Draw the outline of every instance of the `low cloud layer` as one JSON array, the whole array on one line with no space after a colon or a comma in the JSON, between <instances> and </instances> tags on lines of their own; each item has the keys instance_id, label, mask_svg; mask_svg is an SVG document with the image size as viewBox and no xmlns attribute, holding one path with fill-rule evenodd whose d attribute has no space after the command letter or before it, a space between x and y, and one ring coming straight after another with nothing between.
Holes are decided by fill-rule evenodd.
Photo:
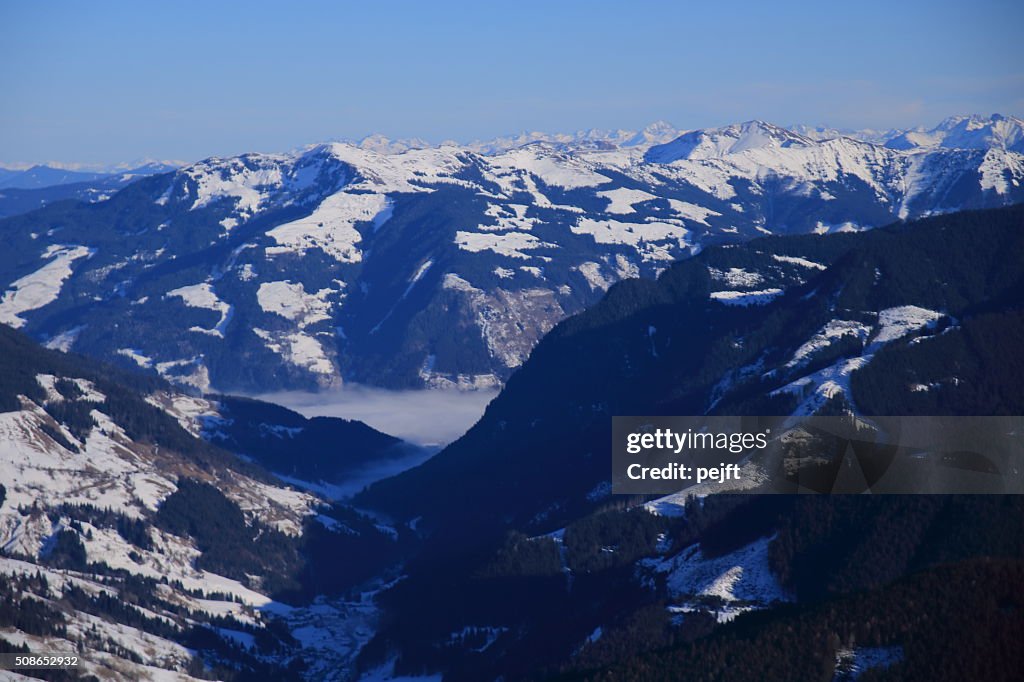
<instances>
[{"instance_id":1,"label":"low cloud layer","mask_svg":"<svg viewBox=\"0 0 1024 682\"><path fill-rule=\"evenodd\" d=\"M306 416L331 416L362 421L379 430L419 445L444 445L456 439L468 430L482 415L487 405L498 393L494 390L480 390L467 392L431 390L394 391L355 385L348 385L339 391L317 392L287 391L259 394L251 397L285 406Z\"/></svg>"},{"instance_id":2,"label":"low cloud layer","mask_svg":"<svg viewBox=\"0 0 1024 682\"><path fill-rule=\"evenodd\" d=\"M340 480L333 482L315 482L278 475L282 480L295 486L318 494L330 500L342 500L355 495L374 482L388 478L419 465L429 459L440 450L440 446L415 446L404 443L396 447L394 458L383 457L381 460L367 463L364 467L348 473Z\"/></svg>"}]
</instances>

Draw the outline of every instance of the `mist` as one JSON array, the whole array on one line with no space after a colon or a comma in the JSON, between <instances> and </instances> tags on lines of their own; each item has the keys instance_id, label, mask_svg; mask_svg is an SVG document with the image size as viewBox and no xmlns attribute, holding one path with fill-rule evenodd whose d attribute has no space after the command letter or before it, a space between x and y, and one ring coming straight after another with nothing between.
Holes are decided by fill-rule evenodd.
<instances>
[{"instance_id":1,"label":"mist","mask_svg":"<svg viewBox=\"0 0 1024 682\"><path fill-rule=\"evenodd\" d=\"M399 391L349 384L339 390L322 392L282 391L250 395L254 398L282 405L307 417L326 416L359 420L381 431L420 446L434 447L446 445L464 434L482 415L486 407L497 394L497 390L456 391L452 390L417 390Z\"/></svg>"},{"instance_id":2,"label":"mist","mask_svg":"<svg viewBox=\"0 0 1024 682\"><path fill-rule=\"evenodd\" d=\"M314 482L277 474L281 480L296 487L316 493L329 500L343 500L351 497L373 483L394 476L419 465L431 458L440 450L440 446L421 446L402 443L394 448L392 456L386 456L347 473L335 482Z\"/></svg>"}]
</instances>

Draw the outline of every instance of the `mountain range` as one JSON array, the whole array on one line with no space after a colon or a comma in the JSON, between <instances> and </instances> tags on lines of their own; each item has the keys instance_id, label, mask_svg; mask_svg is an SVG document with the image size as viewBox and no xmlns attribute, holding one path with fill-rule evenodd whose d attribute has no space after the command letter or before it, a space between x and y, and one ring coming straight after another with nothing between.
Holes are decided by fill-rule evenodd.
<instances>
[{"instance_id":1,"label":"mountain range","mask_svg":"<svg viewBox=\"0 0 1024 682\"><path fill-rule=\"evenodd\" d=\"M996 115L951 118L933 129L858 133L802 128L801 132L758 121L684 133L660 123L641 131L592 131L566 136L529 135L486 143L432 147L377 138L313 146L293 153L214 158L144 178L90 203L59 202L0 221L0 319L59 349L71 349L124 366L142 367L180 384L230 391L332 387L348 381L395 388L500 386L525 362L535 344L561 320L597 302L612 283L634 277L654 278L672 263L714 245L733 244L767 235L846 233L950 211L1012 204L1024 197L1024 145L1021 119Z\"/></svg>"},{"instance_id":2,"label":"mountain range","mask_svg":"<svg viewBox=\"0 0 1024 682\"><path fill-rule=\"evenodd\" d=\"M1012 147L1021 142L1020 119L999 114L988 116L975 114L948 117L932 128L921 126L906 129L896 128L885 130L838 128L800 124L790 125L787 129L804 137L818 141L843 137L897 149L940 147L953 148L988 148L993 146ZM390 139L380 134L373 134L355 141L345 140L362 148L382 153L399 153L412 149L425 149L437 146L463 147L481 154L496 154L537 142L561 146L566 149L607 149L665 144L690 131L678 128L665 121L657 121L640 130L618 129L586 129L571 133L549 133L533 131L464 143L449 140L435 146L422 139Z\"/></svg>"},{"instance_id":3,"label":"mountain range","mask_svg":"<svg viewBox=\"0 0 1024 682\"><path fill-rule=\"evenodd\" d=\"M1013 679L1019 669L1024 512L1019 495L804 496L708 495L699 487L659 498L610 495L610 416L621 414L1015 415L1024 403L1024 368L1016 345L1024 330L1024 205L900 221L868 231L763 237L705 248L650 277L613 284L598 302L548 331L470 432L420 464L341 500L334 487L370 461L404 458L402 443L356 422L304 418L274 405L222 395L191 395L158 376L43 347L21 332L0 325L0 646L81 654L96 678L342 679L675 680L681 670L712 679L849 679Z\"/></svg>"},{"instance_id":4,"label":"mountain range","mask_svg":"<svg viewBox=\"0 0 1024 682\"><path fill-rule=\"evenodd\" d=\"M116 191L137 179L151 175L172 171L179 166L166 162L148 161L137 164L126 164L121 167L90 170L58 166L38 165L25 168L8 168L0 166L0 218L28 212L54 202L68 199L86 202L97 202L106 200Z\"/></svg>"}]
</instances>

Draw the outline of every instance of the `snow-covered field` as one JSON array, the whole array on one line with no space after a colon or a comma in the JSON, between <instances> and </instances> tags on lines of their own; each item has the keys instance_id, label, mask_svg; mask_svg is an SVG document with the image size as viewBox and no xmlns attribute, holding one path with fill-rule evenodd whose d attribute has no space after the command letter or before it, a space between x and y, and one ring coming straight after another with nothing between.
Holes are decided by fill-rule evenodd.
<instances>
[{"instance_id":1,"label":"snow-covered field","mask_svg":"<svg viewBox=\"0 0 1024 682\"><path fill-rule=\"evenodd\" d=\"M363 194L340 192L327 198L308 217L278 226L267 233L279 246L266 248L267 255L273 255L296 252L300 254L309 248L319 248L340 262L354 263L362 260L362 254L358 247L362 235L354 228L355 222L384 220L378 217L386 213L388 206L387 196L380 194Z\"/></svg>"},{"instance_id":2,"label":"snow-covered field","mask_svg":"<svg viewBox=\"0 0 1024 682\"><path fill-rule=\"evenodd\" d=\"M599 244L618 244L634 246L644 260L672 260L670 246L686 250L689 246L685 240L690 231L681 225L662 222L628 223L613 219L599 220L588 218L581 218L577 224L571 228L573 233L590 235Z\"/></svg>"},{"instance_id":3,"label":"snow-covered field","mask_svg":"<svg viewBox=\"0 0 1024 682\"><path fill-rule=\"evenodd\" d=\"M0 301L0 322L20 329L26 322L20 315L25 312L38 309L56 300L64 283L73 274L72 266L76 260L93 255L94 251L86 246L53 246L46 248L41 257L49 261L37 270L12 282Z\"/></svg>"},{"instance_id":4,"label":"snow-covered field","mask_svg":"<svg viewBox=\"0 0 1024 682\"><path fill-rule=\"evenodd\" d=\"M771 572L768 561L768 547L775 537L765 537L722 556L710 557L705 555L698 545L689 546L673 556L663 559L651 559L641 562L642 569L663 576L668 590L675 603L669 607L670 612L683 614L695 611L705 611L714 615L719 622L727 622L741 613L791 599L781 587Z\"/></svg>"},{"instance_id":5,"label":"snow-covered field","mask_svg":"<svg viewBox=\"0 0 1024 682\"><path fill-rule=\"evenodd\" d=\"M529 260L533 257L527 251L556 249L557 245L544 242L534 235L526 232L484 233L460 231L456 233L454 242L460 249L471 252L490 251L499 255L517 259Z\"/></svg>"},{"instance_id":6,"label":"snow-covered field","mask_svg":"<svg viewBox=\"0 0 1024 682\"><path fill-rule=\"evenodd\" d=\"M317 322L330 319L331 304L324 299L332 293L332 289L324 289L314 294L306 292L302 284L288 281L261 282L257 295L258 303L263 310L278 315L296 323L302 328Z\"/></svg>"}]
</instances>

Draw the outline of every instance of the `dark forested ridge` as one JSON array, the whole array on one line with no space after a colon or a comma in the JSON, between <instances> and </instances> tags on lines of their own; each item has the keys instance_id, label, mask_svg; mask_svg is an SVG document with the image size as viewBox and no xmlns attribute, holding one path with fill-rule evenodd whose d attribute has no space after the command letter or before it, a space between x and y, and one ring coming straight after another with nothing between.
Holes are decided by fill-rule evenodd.
<instances>
[{"instance_id":1,"label":"dark forested ridge","mask_svg":"<svg viewBox=\"0 0 1024 682\"><path fill-rule=\"evenodd\" d=\"M374 486L361 500L401 515L427 514L442 523L463 519L465 508L499 509L505 517L521 509L520 523L543 511L557 516L557 508L577 506L607 475L606 456L611 414L786 414L797 406L795 396L768 396L795 376L784 362L823 325L836 317L873 320L881 309L913 305L943 314L951 330L913 343L911 337L883 347L865 369L853 374L851 400L867 414L917 413L924 405L947 414L1018 414L1024 398L1020 359L1013 351L1024 293L1024 205L1005 209L952 214L857 234L768 238L736 246L710 249L665 271L657 281L629 280L614 286L599 304L555 327L480 420L464 437L422 466ZM823 264L767 306L723 306L710 299L712 269L743 267L783 281L789 274L777 256ZM803 373L864 351L867 340L828 349L832 357L815 357ZM458 481L462 492L457 498L446 494L442 480ZM913 384L934 384L935 390L913 392ZM895 376L887 370L896 362L901 368ZM746 375L743 369L756 366L762 370Z\"/></svg>"},{"instance_id":2,"label":"dark forested ridge","mask_svg":"<svg viewBox=\"0 0 1024 682\"><path fill-rule=\"evenodd\" d=\"M944 566L902 579L885 589L869 591L832 602L749 616L706 637L639 656L622 656L609 668L556 677L560 680L667 682L682 679L711 679L724 681L846 679L835 672L837 656L842 649L883 648L900 652L892 665L865 670L857 680L1017 680L1024 663L1019 637L1024 628L1024 599L1019 588L1024 582L1024 562L1017 560L978 560Z\"/></svg>"},{"instance_id":3,"label":"dark forested ridge","mask_svg":"<svg viewBox=\"0 0 1024 682\"><path fill-rule=\"evenodd\" d=\"M810 498L717 496L687 506L681 518L653 517L629 499L610 500L600 483L607 478L611 414L786 414L814 394L770 394L794 379L858 356L866 359L843 394L814 408L874 414L1019 414L1024 406L1024 369L1016 351L1024 302L1024 206L1009 209L951 214L859 234L764 239L728 248L712 248L667 270L657 281L627 281L614 286L600 304L554 328L470 432L425 465L373 486L359 501L404 516L421 516L433 535L401 584L383 598L395 619L363 653L368 665L391 646L403 651L400 669L407 674L443 669L451 680L474 680L505 674L507 679L830 679L842 679L844 666L873 665L861 679L1015 679L1021 660L1011 644L1022 632L1021 572L1024 568L1024 511L1018 498L995 496ZM764 542L766 566L791 603L741 615L727 625L715 625L718 596L681 603L666 574L643 578L660 559L700 551L701 562L738 556ZM724 306L711 299L715 269L755 271L785 290L766 306ZM843 339L794 364L794 353L819 330L836 318L865 326L863 337ZM881 311L928 313L935 321L896 338L878 343ZM443 635L469 623L489 625L495 633L481 652L446 644ZM795 277L787 258L818 264ZM537 534L563 527L552 537Z\"/></svg>"}]
</instances>

